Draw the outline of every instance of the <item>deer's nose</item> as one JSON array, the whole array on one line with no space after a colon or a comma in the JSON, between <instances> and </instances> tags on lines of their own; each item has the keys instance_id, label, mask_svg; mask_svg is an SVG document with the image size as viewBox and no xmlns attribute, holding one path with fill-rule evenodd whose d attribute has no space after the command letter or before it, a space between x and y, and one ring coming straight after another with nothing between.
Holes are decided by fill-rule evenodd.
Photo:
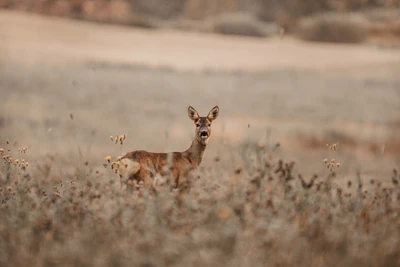
<instances>
[{"instance_id":1,"label":"deer's nose","mask_svg":"<svg viewBox=\"0 0 400 267\"><path fill-rule=\"evenodd\" d=\"M200 135L202 138L203 136L206 137L208 136L208 132L206 131L202 131L201 130Z\"/></svg>"}]
</instances>

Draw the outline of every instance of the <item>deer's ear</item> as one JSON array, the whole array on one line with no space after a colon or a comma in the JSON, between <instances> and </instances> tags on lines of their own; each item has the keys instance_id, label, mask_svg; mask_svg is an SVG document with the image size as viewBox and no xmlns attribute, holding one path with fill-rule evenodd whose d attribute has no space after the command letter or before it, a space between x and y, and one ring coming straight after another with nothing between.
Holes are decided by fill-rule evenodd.
<instances>
[{"instance_id":1,"label":"deer's ear","mask_svg":"<svg viewBox=\"0 0 400 267\"><path fill-rule=\"evenodd\" d=\"M200 117L197 111L191 106L189 106L188 109L188 115L191 120L195 121L199 119Z\"/></svg>"},{"instance_id":2,"label":"deer's ear","mask_svg":"<svg viewBox=\"0 0 400 267\"><path fill-rule=\"evenodd\" d=\"M219 113L219 108L220 107L216 106L215 107L211 109L207 116L208 119L212 121L216 119L218 117Z\"/></svg>"}]
</instances>

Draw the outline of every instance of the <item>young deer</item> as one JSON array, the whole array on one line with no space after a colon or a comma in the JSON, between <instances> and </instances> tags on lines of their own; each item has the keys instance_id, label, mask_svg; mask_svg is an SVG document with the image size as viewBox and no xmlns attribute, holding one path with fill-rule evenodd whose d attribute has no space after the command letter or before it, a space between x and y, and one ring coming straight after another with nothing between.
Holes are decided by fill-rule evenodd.
<instances>
[{"instance_id":1,"label":"young deer","mask_svg":"<svg viewBox=\"0 0 400 267\"><path fill-rule=\"evenodd\" d=\"M163 153L155 153L139 150L131 152L122 157L119 172L122 181L132 180L137 183L141 181L149 188L154 189L159 177L166 177L169 173L173 180L175 188L187 180L192 171L197 170L202 161L206 148L208 140L211 134L211 124L219 116L219 106L212 108L206 117L200 117L198 113L193 107L189 106L188 111L189 118L195 122L195 136L190 147L185 151L181 152Z\"/></svg>"}]
</instances>

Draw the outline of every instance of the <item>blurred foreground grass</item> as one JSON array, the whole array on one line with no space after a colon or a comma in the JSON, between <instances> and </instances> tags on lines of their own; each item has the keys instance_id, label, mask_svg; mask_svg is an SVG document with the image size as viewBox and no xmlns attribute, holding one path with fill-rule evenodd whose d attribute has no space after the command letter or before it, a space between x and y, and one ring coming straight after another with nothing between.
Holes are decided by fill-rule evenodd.
<instances>
[{"instance_id":1,"label":"blurred foreground grass","mask_svg":"<svg viewBox=\"0 0 400 267\"><path fill-rule=\"evenodd\" d=\"M247 143L231 151L231 160L216 159L212 164L202 166L199 175L192 178L189 191L181 193L171 191L168 186L160 187L155 196L143 189L120 184L119 179L109 169L91 165L86 162L72 166L73 171L68 173L57 167L57 157L50 156L33 165L26 166L26 160L34 158L32 151L18 151L10 144L5 144L0 174L0 266L14 266L261 266L398 266L400 262L400 202L399 173L394 169L392 177L384 177L366 182L356 173L345 179L334 172L339 169L338 161L321 176L303 177L294 162L287 162L278 158L275 152L277 147ZM326 162L330 163L336 152L331 150Z\"/></svg>"}]
</instances>

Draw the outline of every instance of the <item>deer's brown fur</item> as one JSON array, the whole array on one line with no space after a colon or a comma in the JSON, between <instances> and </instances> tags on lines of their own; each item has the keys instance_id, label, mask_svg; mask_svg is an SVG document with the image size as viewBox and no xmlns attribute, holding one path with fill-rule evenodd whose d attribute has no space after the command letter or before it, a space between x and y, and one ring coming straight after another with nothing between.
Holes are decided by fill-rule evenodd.
<instances>
[{"instance_id":1,"label":"deer's brown fur","mask_svg":"<svg viewBox=\"0 0 400 267\"><path fill-rule=\"evenodd\" d=\"M122 163L119 171L121 179L125 181L130 179L138 182L143 181L147 187L154 188L158 178L172 177L173 181L175 187L187 181L191 172L198 169L202 161L207 145L208 140L211 134L211 127L212 121L218 117L219 111L218 106L213 107L206 117L200 117L198 113L193 107L189 106L188 111L188 116L195 124L195 136L190 147L186 150L182 152L162 153L154 153L141 150L133 151L122 157L121 161Z\"/></svg>"}]
</instances>

